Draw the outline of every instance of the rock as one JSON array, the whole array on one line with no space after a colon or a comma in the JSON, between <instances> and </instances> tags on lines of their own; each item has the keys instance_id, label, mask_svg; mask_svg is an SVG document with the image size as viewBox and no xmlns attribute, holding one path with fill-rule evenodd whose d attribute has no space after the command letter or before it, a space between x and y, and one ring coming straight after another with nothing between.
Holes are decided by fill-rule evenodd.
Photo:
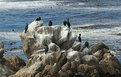
<instances>
[{"instance_id":1,"label":"rock","mask_svg":"<svg viewBox=\"0 0 121 77\"><path fill-rule=\"evenodd\" d=\"M60 51L60 47L58 46L54 43L50 43L48 47L49 47L49 51L51 52L55 51L53 52Z\"/></svg>"},{"instance_id":2,"label":"rock","mask_svg":"<svg viewBox=\"0 0 121 77\"><path fill-rule=\"evenodd\" d=\"M80 64L78 67L78 73L80 77L99 77L99 73L95 66L90 66L87 64Z\"/></svg>"},{"instance_id":3,"label":"rock","mask_svg":"<svg viewBox=\"0 0 121 77\"><path fill-rule=\"evenodd\" d=\"M86 55L82 57L82 63L92 65L98 66L99 62L97 58L95 56L91 55Z\"/></svg>"},{"instance_id":4,"label":"rock","mask_svg":"<svg viewBox=\"0 0 121 77\"><path fill-rule=\"evenodd\" d=\"M99 68L100 76L113 77L120 77L121 75L121 64L120 66L119 62L116 57L115 58L112 54L108 53L105 53L102 60L99 62Z\"/></svg>"},{"instance_id":5,"label":"rock","mask_svg":"<svg viewBox=\"0 0 121 77\"><path fill-rule=\"evenodd\" d=\"M53 55L55 59L56 62L61 66L62 66L67 62L67 58L66 58L65 54L64 54L61 52L56 52L54 53L53 54Z\"/></svg>"},{"instance_id":6,"label":"rock","mask_svg":"<svg viewBox=\"0 0 121 77\"><path fill-rule=\"evenodd\" d=\"M78 51L68 50L67 55L67 59L73 61L80 61L80 55Z\"/></svg>"},{"instance_id":7,"label":"rock","mask_svg":"<svg viewBox=\"0 0 121 77\"><path fill-rule=\"evenodd\" d=\"M7 77L13 74L17 71L14 67L3 58L1 62L0 63L0 76L3 77Z\"/></svg>"},{"instance_id":8,"label":"rock","mask_svg":"<svg viewBox=\"0 0 121 77\"><path fill-rule=\"evenodd\" d=\"M105 49L99 50L92 55L96 56L99 61L104 57L102 56L106 53L109 53L109 50L108 50L104 48Z\"/></svg>"},{"instance_id":9,"label":"rock","mask_svg":"<svg viewBox=\"0 0 121 77\"><path fill-rule=\"evenodd\" d=\"M49 47L49 51L60 51L60 48L65 50L66 48L66 50L72 47L72 46L75 41L77 36L71 32L69 31L68 27L62 26L52 26L48 27L44 26L38 26L38 27L36 30L34 26L33 29L28 28L28 32L26 33L22 33L20 36L21 39L23 43L23 47L24 51L28 58L30 58L31 55L35 52L42 49L46 49L44 48L47 44ZM41 21L37 21L40 23L41 23ZM37 26L37 24L33 24L36 26ZM35 21L31 22L34 23L35 23Z\"/></svg>"},{"instance_id":10,"label":"rock","mask_svg":"<svg viewBox=\"0 0 121 77\"><path fill-rule=\"evenodd\" d=\"M42 62L35 62L34 64L29 67L24 67L17 72L16 73L16 74L9 76L12 77L34 77L37 73L41 72L38 70L43 69L44 69L43 66Z\"/></svg>"},{"instance_id":11,"label":"rock","mask_svg":"<svg viewBox=\"0 0 121 77\"><path fill-rule=\"evenodd\" d=\"M62 49L67 50L70 48L71 48L77 37L78 36L74 36L76 35L74 34L70 32L69 34L68 32L68 36L65 37L68 37L66 41L60 44L63 44L59 47Z\"/></svg>"},{"instance_id":12,"label":"rock","mask_svg":"<svg viewBox=\"0 0 121 77\"><path fill-rule=\"evenodd\" d=\"M68 61L62 66L61 71L65 71L65 72L71 69L71 63L72 62Z\"/></svg>"},{"instance_id":13,"label":"rock","mask_svg":"<svg viewBox=\"0 0 121 77\"><path fill-rule=\"evenodd\" d=\"M77 41L75 41L72 47L73 50L75 51L79 51L81 48L81 43Z\"/></svg>"},{"instance_id":14,"label":"rock","mask_svg":"<svg viewBox=\"0 0 121 77\"><path fill-rule=\"evenodd\" d=\"M53 68L52 65L46 65L43 71L42 72L43 75L50 75L51 73L51 69Z\"/></svg>"},{"instance_id":15,"label":"rock","mask_svg":"<svg viewBox=\"0 0 121 77\"><path fill-rule=\"evenodd\" d=\"M51 72L50 70L51 77L57 77L58 73L61 68L59 64L57 63L55 63L52 67Z\"/></svg>"},{"instance_id":16,"label":"rock","mask_svg":"<svg viewBox=\"0 0 121 77\"><path fill-rule=\"evenodd\" d=\"M108 46L107 46L103 43L98 43L92 46L91 47L91 51L94 53L99 50L103 49L104 48L109 50Z\"/></svg>"},{"instance_id":17,"label":"rock","mask_svg":"<svg viewBox=\"0 0 121 77\"><path fill-rule=\"evenodd\" d=\"M38 47L40 47L35 45L35 40L32 38L25 38L27 39L23 40L23 49L25 54L29 59L30 57L34 51L38 50Z\"/></svg>"},{"instance_id":18,"label":"rock","mask_svg":"<svg viewBox=\"0 0 121 77\"><path fill-rule=\"evenodd\" d=\"M84 48L83 48L82 52L81 50L82 54L87 55L92 55L92 53L90 49L86 47Z\"/></svg>"},{"instance_id":19,"label":"rock","mask_svg":"<svg viewBox=\"0 0 121 77\"><path fill-rule=\"evenodd\" d=\"M0 49L3 48L4 48L4 46L3 42L0 41Z\"/></svg>"},{"instance_id":20,"label":"rock","mask_svg":"<svg viewBox=\"0 0 121 77\"><path fill-rule=\"evenodd\" d=\"M48 64L54 64L55 61L53 56L52 53L46 53L48 54L42 53L38 53L36 54L37 53L33 54L27 63L27 66L29 66L39 61L40 61L44 64L42 65L48 65L46 64L50 65Z\"/></svg>"},{"instance_id":21,"label":"rock","mask_svg":"<svg viewBox=\"0 0 121 77\"><path fill-rule=\"evenodd\" d=\"M3 58L4 54L5 51L3 42L0 42L0 60Z\"/></svg>"},{"instance_id":22,"label":"rock","mask_svg":"<svg viewBox=\"0 0 121 77\"><path fill-rule=\"evenodd\" d=\"M121 68L118 61L114 56L115 52L111 51L104 43L98 43L90 47L88 45L88 41L82 48L81 43L76 41L77 36L66 26L41 26L41 21L35 21L31 24L30 23L29 28L27 32L20 35L23 44L23 48L26 55L29 59L26 65L15 73L16 74L9 76L12 77L99 77L100 74L102 76L100 77L104 77L108 75L110 76L114 75L115 76L119 75L120 77L121 72ZM18 67L19 63L16 63L14 60L10 61L16 67ZM114 71L109 71L109 70L113 70ZM37 24L38 22L39 24L39 25ZM48 50L46 49L47 47L48 49ZM34 22L34 26L33 24Z\"/></svg>"},{"instance_id":23,"label":"rock","mask_svg":"<svg viewBox=\"0 0 121 77\"><path fill-rule=\"evenodd\" d=\"M2 59L4 55L4 51L5 53L4 49L0 49L0 59Z\"/></svg>"},{"instance_id":24,"label":"rock","mask_svg":"<svg viewBox=\"0 0 121 77\"><path fill-rule=\"evenodd\" d=\"M9 65L7 66L0 63L0 76L3 77L8 77L10 75L14 74L16 72L12 70Z\"/></svg>"},{"instance_id":25,"label":"rock","mask_svg":"<svg viewBox=\"0 0 121 77\"><path fill-rule=\"evenodd\" d=\"M6 58L6 61L10 63L12 66L18 70L25 66L27 64L23 61L25 60L23 60L17 56L15 55L13 56L9 57L11 58Z\"/></svg>"},{"instance_id":26,"label":"rock","mask_svg":"<svg viewBox=\"0 0 121 77\"><path fill-rule=\"evenodd\" d=\"M35 77L43 77L41 72L40 72L36 74Z\"/></svg>"},{"instance_id":27,"label":"rock","mask_svg":"<svg viewBox=\"0 0 121 77\"><path fill-rule=\"evenodd\" d=\"M31 32L33 33L36 29L37 31L37 28L43 25L43 20L38 20L40 21L34 21L28 25L28 30L26 31Z\"/></svg>"},{"instance_id":28,"label":"rock","mask_svg":"<svg viewBox=\"0 0 121 77\"><path fill-rule=\"evenodd\" d=\"M61 69L58 73L58 76L56 77L69 77L69 75L67 71L61 71Z\"/></svg>"},{"instance_id":29,"label":"rock","mask_svg":"<svg viewBox=\"0 0 121 77\"><path fill-rule=\"evenodd\" d=\"M80 63L81 62L76 61L72 61L71 64L71 69L74 73L77 72L77 69Z\"/></svg>"}]
</instances>

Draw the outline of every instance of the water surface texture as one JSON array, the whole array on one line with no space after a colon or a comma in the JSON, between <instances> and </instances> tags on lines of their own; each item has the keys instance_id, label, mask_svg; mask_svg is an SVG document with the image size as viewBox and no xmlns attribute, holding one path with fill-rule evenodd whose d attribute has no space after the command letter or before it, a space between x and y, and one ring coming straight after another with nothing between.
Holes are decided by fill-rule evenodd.
<instances>
[{"instance_id":1,"label":"water surface texture","mask_svg":"<svg viewBox=\"0 0 121 77\"><path fill-rule=\"evenodd\" d=\"M44 25L47 25L49 20L52 20L55 25L58 24L60 24L61 25L65 19L70 18L71 23L72 25L85 24L105 23L120 23L121 21L121 0L49 0L51 1L47 0L0 0L0 31L12 31L13 29L16 31L21 31L23 30L26 23L29 23L38 17L41 16L44 21Z\"/></svg>"}]
</instances>

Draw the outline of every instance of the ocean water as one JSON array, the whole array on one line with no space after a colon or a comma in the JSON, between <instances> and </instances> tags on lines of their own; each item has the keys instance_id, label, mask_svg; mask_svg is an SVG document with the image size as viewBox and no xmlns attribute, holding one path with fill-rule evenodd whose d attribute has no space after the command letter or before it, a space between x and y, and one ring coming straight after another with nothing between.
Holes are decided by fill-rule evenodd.
<instances>
[{"instance_id":1,"label":"ocean water","mask_svg":"<svg viewBox=\"0 0 121 77\"><path fill-rule=\"evenodd\" d=\"M41 16L44 21L44 25L47 26L49 20L52 20L53 24L56 25L62 25L64 20L65 20L68 18L70 18L71 25L74 26L89 26L93 24L113 24L111 27L103 26L98 27L98 29L86 29L74 30L76 34L81 33L82 33L82 40L85 41L89 41L90 43L103 42L107 45L109 46L109 48L115 51L116 51L118 59L121 61L121 37L116 34L121 33L121 0L0 0L0 40L4 41L5 44L5 48L9 50L6 52L5 56L10 56L14 54L18 54L21 58L25 57L24 52L23 54L22 49L16 50L11 51L13 50L8 49L10 44L12 41L12 43L15 42L15 44L11 47L14 48L20 48L22 45L19 36L21 31L22 32L23 31L26 24L26 23L30 23L38 17Z\"/></svg>"},{"instance_id":2,"label":"ocean water","mask_svg":"<svg viewBox=\"0 0 121 77\"><path fill-rule=\"evenodd\" d=\"M61 25L65 19L66 20L67 18L71 18L70 19L72 26L81 24L82 25L87 24L104 23L120 23L121 21L121 0L101 0L86 0L88 1L82 0L46 0L0 0L0 31L12 31L13 29L16 31L23 31L24 28L26 23L30 23L31 22L38 17L41 16L44 21L44 25L48 25L48 21L51 20L52 20L54 25L58 24Z\"/></svg>"}]
</instances>

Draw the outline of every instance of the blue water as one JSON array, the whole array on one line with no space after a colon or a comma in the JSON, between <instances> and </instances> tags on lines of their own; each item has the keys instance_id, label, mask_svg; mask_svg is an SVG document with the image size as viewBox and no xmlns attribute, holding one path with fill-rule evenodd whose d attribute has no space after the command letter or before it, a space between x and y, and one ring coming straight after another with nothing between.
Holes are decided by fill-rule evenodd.
<instances>
[{"instance_id":1,"label":"blue water","mask_svg":"<svg viewBox=\"0 0 121 77\"><path fill-rule=\"evenodd\" d=\"M47 25L49 20L52 20L53 24L56 25L58 24L61 25L65 19L70 18L71 24L72 26L82 24L82 25L87 24L105 23L120 23L121 25L121 0L55 0L47 1L49 0L43 0L46 7L41 7L43 4L42 0L0 0L0 32L4 32L2 31L9 32L13 30L13 29L16 31L23 31L26 24L26 23L30 23L38 17L41 16L44 21L44 25ZM49 1L50 3L51 4L55 4L55 6L48 5ZM20 56L22 56L22 59L24 54L20 52ZM4 44L7 46L9 42L8 41ZM112 28L112 29L114 28L110 27L108 28ZM102 29L101 26L100 29ZM8 53L8 54L12 55L9 53ZM120 56L119 59L121 59ZM120 45L119 43L118 45ZM16 52L15 53L16 55Z\"/></svg>"},{"instance_id":2,"label":"blue water","mask_svg":"<svg viewBox=\"0 0 121 77\"><path fill-rule=\"evenodd\" d=\"M41 16L44 21L44 25L47 25L49 20L52 20L54 25L58 24L61 25L65 19L70 18L71 23L72 25L85 24L103 23L120 23L121 21L121 0L102 0L90 0L86 1L82 0L78 0L74 2L72 1L74 0L67 0L65 1L61 0L61 2L60 2L57 0L53 0L53 2L56 2L57 6L51 6L47 8L38 7L30 8L15 8L15 6L12 8L3 8L7 6L10 7L14 5L12 3L16 2L19 3L19 1L21 6L26 6L20 3L23 2L30 2L30 3L35 0L2 0L1 0L0 5L0 7L4 7L2 8L0 8L0 31L12 31L14 29L16 31L22 31L24 28L26 23L30 23L31 22L38 17ZM36 4L41 4L41 2L43 0L41 0ZM5 3L3 6L2 2L6 2L6 6ZM8 3L10 4L9 6L7 5ZM31 6L32 7L34 4ZM29 4L28 7L30 6ZM16 6L18 6L17 4ZM39 0L36 0L37 1ZM26 5L27 7L27 4Z\"/></svg>"}]
</instances>

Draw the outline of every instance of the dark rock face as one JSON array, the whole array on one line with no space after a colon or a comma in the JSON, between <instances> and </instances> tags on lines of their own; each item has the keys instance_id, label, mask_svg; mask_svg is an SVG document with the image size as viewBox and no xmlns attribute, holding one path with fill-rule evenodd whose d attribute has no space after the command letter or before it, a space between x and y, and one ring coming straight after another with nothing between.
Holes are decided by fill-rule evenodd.
<instances>
[{"instance_id":1,"label":"dark rock face","mask_svg":"<svg viewBox=\"0 0 121 77\"><path fill-rule=\"evenodd\" d=\"M8 76L13 74L23 67L25 66L25 62L23 60L16 56L13 56L9 58L4 58L3 56L5 51L4 46L4 44L2 43L0 43L0 48L1 46L0 51L0 77L8 77Z\"/></svg>"},{"instance_id":2,"label":"dark rock face","mask_svg":"<svg viewBox=\"0 0 121 77\"><path fill-rule=\"evenodd\" d=\"M4 46L3 42L0 42L0 59L4 58L3 57L4 51L5 53Z\"/></svg>"},{"instance_id":3,"label":"dark rock face","mask_svg":"<svg viewBox=\"0 0 121 77\"><path fill-rule=\"evenodd\" d=\"M27 64L23 61L25 60L23 60L17 56L15 55L13 56L9 57L11 58L6 58L6 61L11 64L15 69L16 67L16 70L18 70L25 66Z\"/></svg>"},{"instance_id":4,"label":"dark rock face","mask_svg":"<svg viewBox=\"0 0 121 77\"><path fill-rule=\"evenodd\" d=\"M113 77L117 77L121 76L121 66L116 58L117 57L115 57L109 53L105 53L103 56L103 58L99 63L99 67L100 71L99 69L101 75L105 77L110 77L108 76Z\"/></svg>"},{"instance_id":5,"label":"dark rock face","mask_svg":"<svg viewBox=\"0 0 121 77\"><path fill-rule=\"evenodd\" d=\"M23 33L20 35L23 43L23 48L26 55L29 59L27 63L26 62L26 66L17 71L16 73L10 76L11 77L121 77L121 66L118 61L109 49L104 43L100 43L96 44L91 47L88 48L88 47L82 50L82 46L83 47L80 42L76 41L76 35L75 35L70 31L69 31L68 27L64 26L51 26L47 27L43 26L44 27L40 27L32 29L32 26L27 33ZM45 50L45 46L48 46L48 50L45 54L46 48Z\"/></svg>"},{"instance_id":6,"label":"dark rock face","mask_svg":"<svg viewBox=\"0 0 121 77\"><path fill-rule=\"evenodd\" d=\"M96 44L91 47L91 51L94 53L99 50L104 49L102 48L109 49L108 46L107 46L103 43L98 43Z\"/></svg>"}]
</instances>

